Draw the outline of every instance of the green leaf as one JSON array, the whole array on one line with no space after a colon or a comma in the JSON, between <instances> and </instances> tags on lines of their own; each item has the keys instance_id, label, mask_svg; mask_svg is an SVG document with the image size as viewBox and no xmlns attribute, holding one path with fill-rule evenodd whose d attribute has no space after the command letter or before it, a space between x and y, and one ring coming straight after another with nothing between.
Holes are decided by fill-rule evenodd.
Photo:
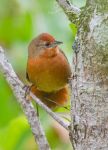
<instances>
[{"instance_id":1,"label":"green leaf","mask_svg":"<svg viewBox=\"0 0 108 150\"><path fill-rule=\"evenodd\" d=\"M75 37L75 36L77 32L77 28L75 24L72 23L68 25L70 26L73 36Z\"/></svg>"}]
</instances>

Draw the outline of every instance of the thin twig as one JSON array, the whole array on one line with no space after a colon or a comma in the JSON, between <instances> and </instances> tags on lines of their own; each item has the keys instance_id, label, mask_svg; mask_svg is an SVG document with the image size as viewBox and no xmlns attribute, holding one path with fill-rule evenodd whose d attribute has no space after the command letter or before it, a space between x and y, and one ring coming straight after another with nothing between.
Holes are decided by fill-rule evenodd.
<instances>
[{"instance_id":1,"label":"thin twig","mask_svg":"<svg viewBox=\"0 0 108 150\"><path fill-rule=\"evenodd\" d=\"M12 89L12 92L13 90L15 96L16 96L18 103L20 103L21 106L23 111L24 112L31 127L32 132L34 135L36 141L38 145L40 150L50 150L49 144L48 143L46 137L42 128L36 112L31 102L26 100L25 97L25 91L23 89L24 85L23 84L18 78L11 65L8 61L5 55L4 56L4 51L0 46L0 70L4 75L8 83Z\"/></svg>"},{"instance_id":2,"label":"thin twig","mask_svg":"<svg viewBox=\"0 0 108 150\"><path fill-rule=\"evenodd\" d=\"M64 11L67 16L71 22L76 23L77 23L79 15L80 15L81 10L77 7L71 4L69 0L56 0L59 5Z\"/></svg>"},{"instance_id":3,"label":"thin twig","mask_svg":"<svg viewBox=\"0 0 108 150\"><path fill-rule=\"evenodd\" d=\"M30 91L30 96L34 99L36 103L44 109L50 116L54 119L62 126L67 130L69 130L68 126L70 125L67 124L57 115L43 103L31 92Z\"/></svg>"}]
</instances>

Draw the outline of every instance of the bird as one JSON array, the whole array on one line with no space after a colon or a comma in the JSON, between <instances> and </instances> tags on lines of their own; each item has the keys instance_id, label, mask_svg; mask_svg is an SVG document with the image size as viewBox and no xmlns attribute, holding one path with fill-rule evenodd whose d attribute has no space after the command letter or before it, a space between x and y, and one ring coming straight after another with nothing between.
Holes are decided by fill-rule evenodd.
<instances>
[{"instance_id":1,"label":"bird","mask_svg":"<svg viewBox=\"0 0 108 150\"><path fill-rule=\"evenodd\" d=\"M39 35L31 41L28 47L28 56L26 72L26 77L28 80L32 85L30 89L32 93L48 106L48 107L53 108L57 107L58 106L63 106L68 100L69 96L68 81L72 74L70 65L67 58L63 52L59 47L59 46L63 42L55 40L55 38L51 35L48 33L42 33Z\"/></svg>"}]
</instances>

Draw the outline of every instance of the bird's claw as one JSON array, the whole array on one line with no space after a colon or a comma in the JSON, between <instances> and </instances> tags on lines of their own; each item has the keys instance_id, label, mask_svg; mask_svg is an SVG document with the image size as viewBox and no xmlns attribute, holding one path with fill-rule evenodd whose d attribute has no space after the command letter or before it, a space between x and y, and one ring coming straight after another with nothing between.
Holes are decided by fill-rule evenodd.
<instances>
[{"instance_id":1,"label":"bird's claw","mask_svg":"<svg viewBox=\"0 0 108 150\"><path fill-rule=\"evenodd\" d=\"M26 99L30 99L27 97L29 97L31 89L31 86L27 85L24 85L23 89L25 92L24 98Z\"/></svg>"}]
</instances>

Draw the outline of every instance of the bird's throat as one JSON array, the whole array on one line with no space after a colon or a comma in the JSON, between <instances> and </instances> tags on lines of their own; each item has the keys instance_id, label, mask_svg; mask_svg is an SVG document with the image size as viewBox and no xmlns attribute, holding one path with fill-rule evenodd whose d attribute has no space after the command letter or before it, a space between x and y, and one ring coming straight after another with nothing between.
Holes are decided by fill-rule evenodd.
<instances>
[{"instance_id":1,"label":"bird's throat","mask_svg":"<svg viewBox=\"0 0 108 150\"><path fill-rule=\"evenodd\" d=\"M41 56L46 57L52 57L56 56L59 52L59 51L58 47L54 47L56 48L49 48L44 51L41 55Z\"/></svg>"}]
</instances>

